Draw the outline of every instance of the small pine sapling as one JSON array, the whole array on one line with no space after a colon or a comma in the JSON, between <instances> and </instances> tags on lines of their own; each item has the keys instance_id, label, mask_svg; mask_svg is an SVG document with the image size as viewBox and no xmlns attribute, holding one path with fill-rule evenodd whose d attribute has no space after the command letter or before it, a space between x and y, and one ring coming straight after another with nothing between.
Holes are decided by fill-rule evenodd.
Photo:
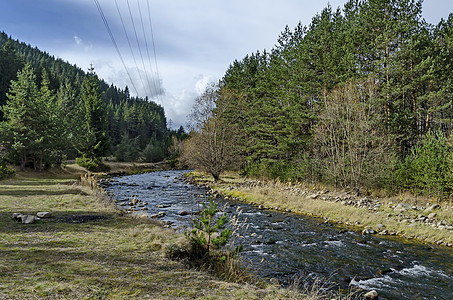
<instances>
[{"instance_id":1,"label":"small pine sapling","mask_svg":"<svg viewBox=\"0 0 453 300\"><path fill-rule=\"evenodd\" d=\"M196 256L208 255L212 254L212 249L220 249L228 243L232 234L231 229L225 227L228 219L225 213L219 217L215 217L220 211L218 208L218 204L214 202L211 197L209 205L203 204L203 209L198 220L194 219L193 222L194 228L185 234L192 244L192 249Z\"/></svg>"}]
</instances>

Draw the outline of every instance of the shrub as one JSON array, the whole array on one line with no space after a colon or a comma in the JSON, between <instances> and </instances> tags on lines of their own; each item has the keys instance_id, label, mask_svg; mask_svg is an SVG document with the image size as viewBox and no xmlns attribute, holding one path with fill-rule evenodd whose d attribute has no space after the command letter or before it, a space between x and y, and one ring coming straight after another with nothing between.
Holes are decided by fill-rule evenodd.
<instances>
[{"instance_id":1,"label":"shrub","mask_svg":"<svg viewBox=\"0 0 453 300\"><path fill-rule=\"evenodd\" d=\"M284 182L293 181L291 182L301 181L313 176L311 171L312 163L308 157L305 157L301 159L296 161L284 160L255 163L252 163L246 166L242 175L254 177L262 177L272 179L278 179Z\"/></svg>"},{"instance_id":2,"label":"shrub","mask_svg":"<svg viewBox=\"0 0 453 300\"><path fill-rule=\"evenodd\" d=\"M5 166L0 165L0 180L5 179L11 177L15 175L15 170L9 169Z\"/></svg>"},{"instance_id":3,"label":"shrub","mask_svg":"<svg viewBox=\"0 0 453 300\"><path fill-rule=\"evenodd\" d=\"M80 157L76 158L76 163L81 166L92 172L99 172L108 171L109 169L100 159L96 158L94 159L83 156L84 157Z\"/></svg>"},{"instance_id":4,"label":"shrub","mask_svg":"<svg viewBox=\"0 0 453 300\"><path fill-rule=\"evenodd\" d=\"M139 143L137 138L130 138L126 136L123 136L121 143L117 146L117 150L115 151L114 156L115 156L117 161L124 162L126 162L137 161L140 155Z\"/></svg>"},{"instance_id":5,"label":"shrub","mask_svg":"<svg viewBox=\"0 0 453 300\"><path fill-rule=\"evenodd\" d=\"M230 222L225 213L220 216L215 216L220 212L215 202L211 199L209 205L203 204L203 209L199 218L193 221L194 225L193 229L185 233L190 246L186 248L174 245L167 247L166 254L168 258L182 260L192 267L207 269L216 275L226 280L237 282L249 281L252 277L244 271L240 265L237 255L242 249L242 244L236 247L230 242L233 232L230 228L226 228L226 224ZM229 242L231 247L226 249Z\"/></svg>"},{"instance_id":6,"label":"shrub","mask_svg":"<svg viewBox=\"0 0 453 300\"><path fill-rule=\"evenodd\" d=\"M439 132L435 133L429 132L420 143L411 149L411 153L404 161L400 163L395 173L395 181L399 189L409 190L417 194L422 194L428 196L436 196L442 198L452 195L453 187L453 150L447 141L443 133Z\"/></svg>"},{"instance_id":7,"label":"shrub","mask_svg":"<svg viewBox=\"0 0 453 300\"><path fill-rule=\"evenodd\" d=\"M165 143L163 142L155 141L151 141L145 148L143 152L143 155L146 162L159 162L164 160L166 155L165 150Z\"/></svg>"},{"instance_id":8,"label":"shrub","mask_svg":"<svg viewBox=\"0 0 453 300\"><path fill-rule=\"evenodd\" d=\"M211 256L213 251L214 250L218 250L227 244L231 236L232 232L230 228L224 228L228 220L225 212L221 217L216 217L216 214L220 212L217 204L211 198L208 206L203 202L203 209L198 220L197 219L193 219L194 227L190 232L186 232L186 236L191 243L192 249L196 256ZM238 252L239 248L235 250Z\"/></svg>"}]
</instances>

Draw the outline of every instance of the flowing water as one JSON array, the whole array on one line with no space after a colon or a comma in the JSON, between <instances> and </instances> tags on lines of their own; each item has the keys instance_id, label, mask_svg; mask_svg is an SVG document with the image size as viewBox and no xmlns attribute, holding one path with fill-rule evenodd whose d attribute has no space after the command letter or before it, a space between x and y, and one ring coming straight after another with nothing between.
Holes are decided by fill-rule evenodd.
<instances>
[{"instance_id":1,"label":"flowing water","mask_svg":"<svg viewBox=\"0 0 453 300\"><path fill-rule=\"evenodd\" d=\"M335 288L346 288L353 286L368 290L375 289L379 294L380 299L453 299L453 251L447 248L421 244L397 237L363 236L357 229L344 227L325 222L321 219L274 211L260 210L254 206L238 202L217 199L220 207L224 207L228 214L240 214L238 218L249 226L240 242L244 245L242 256L252 270L257 270L257 274L265 278L277 278L284 284L296 278L319 278ZM199 210L200 203L210 199L203 188L188 185L177 179L185 172L181 171L160 171L146 174L118 177L107 187L114 195L123 208L129 208L128 202L135 197L146 202L144 213L155 216L160 212L160 220L168 223L174 228L182 230L191 226L192 214Z\"/></svg>"}]
</instances>

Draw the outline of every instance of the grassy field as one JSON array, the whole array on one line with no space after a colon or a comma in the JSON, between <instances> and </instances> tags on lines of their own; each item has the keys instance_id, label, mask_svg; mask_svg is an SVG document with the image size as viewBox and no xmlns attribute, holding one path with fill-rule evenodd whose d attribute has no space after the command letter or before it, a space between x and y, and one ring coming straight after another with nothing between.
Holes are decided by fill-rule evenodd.
<instances>
[{"instance_id":1,"label":"grassy field","mask_svg":"<svg viewBox=\"0 0 453 300\"><path fill-rule=\"evenodd\" d=\"M304 296L300 293L290 289L281 289L275 286L266 284L236 284L223 281L204 272L187 268L179 262L170 260L165 257L166 245L183 243L184 237L147 219L137 219L127 216L123 216L106 200L92 194L91 190L78 185L74 179L84 171L75 166L68 166L63 170L45 173L25 172L18 172L16 178L0 181L0 299L289 299L319 299L318 291L314 290L311 296ZM54 217L28 225L17 222L12 218L12 213L35 214L40 211L50 211Z\"/></svg>"}]
</instances>

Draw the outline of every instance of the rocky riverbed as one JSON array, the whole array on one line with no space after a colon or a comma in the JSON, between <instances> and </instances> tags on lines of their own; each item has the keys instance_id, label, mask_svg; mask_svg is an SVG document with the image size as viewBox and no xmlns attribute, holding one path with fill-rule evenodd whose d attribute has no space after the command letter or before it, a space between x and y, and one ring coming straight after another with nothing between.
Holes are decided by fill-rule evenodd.
<instances>
[{"instance_id":1,"label":"rocky riverbed","mask_svg":"<svg viewBox=\"0 0 453 300\"><path fill-rule=\"evenodd\" d=\"M196 185L186 185L178 179L183 172L169 171L115 178L108 189L114 193L117 203L123 210L156 218L176 229L189 226L199 210L200 204L207 201L211 195L231 218L235 218L244 223L248 228L241 236L241 243L245 246L241 256L262 277L284 285L293 282L295 278L301 278L304 284L318 278L328 281L334 289L358 287L366 291L376 290L382 299L406 299L410 298L429 299L449 299L447 295L451 295L451 280L452 254L450 249L433 245L425 245L390 235L393 231L389 223L384 222L370 226L364 226L369 217L389 214L396 215L394 204L388 204L388 200L378 200L383 204L371 213L365 208L341 203L341 201L359 201L366 197L350 193L325 191L294 186L278 184L271 187L264 183L243 181L237 184L224 183L220 186L204 183ZM316 217L309 217L307 213L292 203L323 203L326 209L343 209L347 212L360 212L357 219L364 223L350 222L355 226L348 226L332 219ZM442 208L435 207L433 212L441 216L446 215ZM412 207L401 214L417 212ZM251 198L246 193L260 193ZM276 198L283 198L286 202L276 202ZM447 232L446 229L434 229L439 232ZM261 201L264 195L270 201ZM373 233L384 234L388 229L388 236ZM332 200L321 200L329 196ZM142 210L145 206L149 210ZM423 223L427 227L433 228Z\"/></svg>"},{"instance_id":2,"label":"rocky riverbed","mask_svg":"<svg viewBox=\"0 0 453 300\"><path fill-rule=\"evenodd\" d=\"M301 185L284 184L275 182L264 182L257 180L245 180L239 183L229 184L221 188L213 183L187 176L184 181L193 184L197 184L209 189L209 193L214 197L224 197L242 201L246 200L244 198L232 196L235 191L260 190L272 189L282 194L290 195L304 199L318 200L335 203L364 210L372 214L381 215L383 220L392 220L410 226L419 226L430 227L436 230L441 230L447 232L453 236L453 223L443 216L442 211L453 211L453 206L448 206L448 204L441 205L437 203L414 204L387 199L374 198L369 196L362 195L357 191L352 192L344 191L316 190L305 188ZM331 219L321 215L319 217L325 217L326 221L331 222L344 223L348 225L363 227L363 234L397 235L411 239L412 238L450 247L453 247L453 241L449 240L439 239L433 240L424 236L409 234L401 230L392 230L383 222L372 227L366 224L366 220L353 222ZM292 212L289 208L282 206L263 205L257 202L250 202L261 209L270 209L281 211Z\"/></svg>"}]
</instances>

